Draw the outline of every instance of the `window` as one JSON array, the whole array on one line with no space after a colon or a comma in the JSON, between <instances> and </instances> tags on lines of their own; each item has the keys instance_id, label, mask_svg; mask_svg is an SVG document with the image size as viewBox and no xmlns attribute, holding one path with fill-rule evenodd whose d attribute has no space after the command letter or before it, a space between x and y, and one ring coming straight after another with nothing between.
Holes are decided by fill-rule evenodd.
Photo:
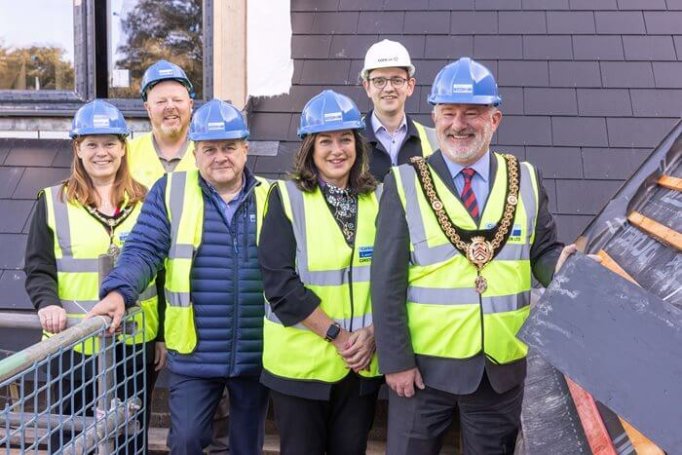
<instances>
[{"instance_id":1,"label":"window","mask_svg":"<svg viewBox=\"0 0 682 455\"><path fill-rule=\"evenodd\" d=\"M21 0L0 0L0 111L22 113L30 112L61 113L69 116L82 102L95 98L107 98L129 113L145 114L139 95L141 78L146 68L160 58L172 61L183 68L194 85L198 100L212 95L211 24L212 0Z\"/></svg>"}]
</instances>

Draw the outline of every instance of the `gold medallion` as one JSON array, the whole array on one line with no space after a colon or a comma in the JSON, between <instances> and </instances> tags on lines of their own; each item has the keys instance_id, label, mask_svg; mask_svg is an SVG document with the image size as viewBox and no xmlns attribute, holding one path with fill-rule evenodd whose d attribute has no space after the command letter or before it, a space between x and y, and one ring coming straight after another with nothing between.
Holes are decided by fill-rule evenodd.
<instances>
[{"instance_id":1,"label":"gold medallion","mask_svg":"<svg viewBox=\"0 0 682 455\"><path fill-rule=\"evenodd\" d=\"M483 276L479 275L478 275L475 280L475 289L477 293L482 294L487 290L487 281Z\"/></svg>"},{"instance_id":2,"label":"gold medallion","mask_svg":"<svg viewBox=\"0 0 682 455\"><path fill-rule=\"evenodd\" d=\"M491 243L482 236L476 236L471 239L471 243L468 245L467 252L467 256L470 262L477 266L479 269L493 259L494 249Z\"/></svg>"},{"instance_id":3,"label":"gold medallion","mask_svg":"<svg viewBox=\"0 0 682 455\"><path fill-rule=\"evenodd\" d=\"M443 209L443 205L441 201L433 201L432 204L432 208L437 211L439 211Z\"/></svg>"},{"instance_id":4,"label":"gold medallion","mask_svg":"<svg viewBox=\"0 0 682 455\"><path fill-rule=\"evenodd\" d=\"M112 243L111 243L107 251L107 255L111 256L116 259L118 256L120 252L120 248L119 247Z\"/></svg>"}]
</instances>

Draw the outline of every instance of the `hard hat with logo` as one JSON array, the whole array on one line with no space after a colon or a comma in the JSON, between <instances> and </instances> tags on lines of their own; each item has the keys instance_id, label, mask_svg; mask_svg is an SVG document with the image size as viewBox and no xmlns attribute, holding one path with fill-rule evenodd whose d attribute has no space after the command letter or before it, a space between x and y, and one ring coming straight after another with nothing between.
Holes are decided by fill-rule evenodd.
<instances>
[{"instance_id":1,"label":"hard hat with logo","mask_svg":"<svg viewBox=\"0 0 682 455\"><path fill-rule=\"evenodd\" d=\"M302 111L300 121L300 126L298 130L298 135L302 138L310 134L325 132L364 128L364 124L359 110L353 101L348 97L330 90L325 90L320 93L309 100Z\"/></svg>"},{"instance_id":2,"label":"hard hat with logo","mask_svg":"<svg viewBox=\"0 0 682 455\"><path fill-rule=\"evenodd\" d=\"M443 67L435 77L428 100L429 104L473 104L498 106L501 102L497 85L493 75L486 67L467 57L463 57L458 60Z\"/></svg>"},{"instance_id":3,"label":"hard hat with logo","mask_svg":"<svg viewBox=\"0 0 682 455\"><path fill-rule=\"evenodd\" d=\"M224 140L245 139L250 135L241 112L234 105L218 99L213 99L202 106L194 112L190 126L189 136L191 140L196 141Z\"/></svg>"},{"instance_id":4,"label":"hard hat with logo","mask_svg":"<svg viewBox=\"0 0 682 455\"><path fill-rule=\"evenodd\" d=\"M144 74L141 83L141 97L145 102L147 99L147 93L154 85L166 80L174 80L185 86L191 98L195 96L193 85L187 77L183 69L173 63L166 60L159 60L148 68L147 69Z\"/></svg>"},{"instance_id":5,"label":"hard hat with logo","mask_svg":"<svg viewBox=\"0 0 682 455\"><path fill-rule=\"evenodd\" d=\"M102 100L96 99L82 106L76 113L73 119L71 128L69 135L72 139L80 136L99 135L117 135L126 137L129 133L129 129L123 116L119 109L109 103Z\"/></svg>"},{"instance_id":6,"label":"hard hat with logo","mask_svg":"<svg viewBox=\"0 0 682 455\"><path fill-rule=\"evenodd\" d=\"M392 67L403 67L407 69L410 77L414 76L415 68L411 62L410 56L406 48L398 42L385 39L372 45L368 50L365 56L363 68L361 72L362 79L366 80L370 71L374 69Z\"/></svg>"}]
</instances>

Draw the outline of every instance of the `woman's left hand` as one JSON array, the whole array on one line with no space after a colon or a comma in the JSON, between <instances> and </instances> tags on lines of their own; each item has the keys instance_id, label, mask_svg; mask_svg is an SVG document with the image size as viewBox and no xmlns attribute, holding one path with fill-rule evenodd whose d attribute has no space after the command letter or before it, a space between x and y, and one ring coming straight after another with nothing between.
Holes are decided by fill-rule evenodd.
<instances>
[{"instance_id":1,"label":"woman's left hand","mask_svg":"<svg viewBox=\"0 0 682 455\"><path fill-rule=\"evenodd\" d=\"M357 373L362 370L368 368L375 350L375 343L373 326L369 326L356 331L352 332L347 343L347 347L343 350L340 353L349 368Z\"/></svg>"}]
</instances>

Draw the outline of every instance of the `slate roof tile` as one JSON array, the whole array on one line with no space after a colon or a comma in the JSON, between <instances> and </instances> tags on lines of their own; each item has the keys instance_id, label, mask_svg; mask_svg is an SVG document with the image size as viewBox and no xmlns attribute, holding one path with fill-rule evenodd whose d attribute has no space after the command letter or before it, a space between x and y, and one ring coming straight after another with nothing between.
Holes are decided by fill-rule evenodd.
<instances>
[{"instance_id":1,"label":"slate roof tile","mask_svg":"<svg viewBox=\"0 0 682 455\"><path fill-rule=\"evenodd\" d=\"M289 130L292 117L292 113L261 113L253 117L249 125L250 132L253 139L260 140L280 140L289 138Z\"/></svg>"},{"instance_id":2,"label":"slate roof tile","mask_svg":"<svg viewBox=\"0 0 682 455\"><path fill-rule=\"evenodd\" d=\"M589 11L547 11L547 23L548 33L553 34L595 34L594 12Z\"/></svg>"},{"instance_id":3,"label":"slate roof tile","mask_svg":"<svg viewBox=\"0 0 682 455\"><path fill-rule=\"evenodd\" d=\"M315 35L292 35L292 57L295 59L324 59L328 58L332 39L332 35L323 36Z\"/></svg>"},{"instance_id":4,"label":"slate roof tile","mask_svg":"<svg viewBox=\"0 0 682 455\"><path fill-rule=\"evenodd\" d=\"M474 8L474 0L459 0L455 3L450 0L429 0L429 10L470 10Z\"/></svg>"},{"instance_id":5,"label":"slate roof tile","mask_svg":"<svg viewBox=\"0 0 682 455\"><path fill-rule=\"evenodd\" d=\"M260 156L254 170L258 175L267 174L284 174L290 171L293 163L294 155L301 143L297 141L283 142L280 143L279 154L275 157Z\"/></svg>"},{"instance_id":6,"label":"slate roof tile","mask_svg":"<svg viewBox=\"0 0 682 455\"><path fill-rule=\"evenodd\" d=\"M617 0L618 8L620 10L666 10L666 0Z\"/></svg>"},{"instance_id":7,"label":"slate roof tile","mask_svg":"<svg viewBox=\"0 0 682 455\"><path fill-rule=\"evenodd\" d=\"M682 0L665 0L668 10L682 10Z\"/></svg>"},{"instance_id":8,"label":"slate roof tile","mask_svg":"<svg viewBox=\"0 0 682 455\"><path fill-rule=\"evenodd\" d=\"M648 148L642 149L597 148L583 148L582 152L585 178L588 179L607 179L624 180L630 177L634 172L651 153L651 149Z\"/></svg>"},{"instance_id":9,"label":"slate roof tile","mask_svg":"<svg viewBox=\"0 0 682 455\"><path fill-rule=\"evenodd\" d=\"M524 35L531 34L543 34L547 33L546 13L542 11L499 11L499 34L520 34Z\"/></svg>"},{"instance_id":10,"label":"slate roof tile","mask_svg":"<svg viewBox=\"0 0 682 455\"><path fill-rule=\"evenodd\" d=\"M677 122L679 119L645 118L606 118L609 141L610 147L655 147Z\"/></svg>"},{"instance_id":11,"label":"slate roof tile","mask_svg":"<svg viewBox=\"0 0 682 455\"><path fill-rule=\"evenodd\" d=\"M474 59L521 59L523 55L522 37L514 35L495 35L491 36L481 35L474 35Z\"/></svg>"},{"instance_id":12,"label":"slate roof tile","mask_svg":"<svg viewBox=\"0 0 682 455\"><path fill-rule=\"evenodd\" d=\"M359 12L317 12L315 15L314 22L311 29L309 29L306 33L326 35L329 34L354 34L358 29L358 24Z\"/></svg>"},{"instance_id":13,"label":"slate roof tile","mask_svg":"<svg viewBox=\"0 0 682 455\"><path fill-rule=\"evenodd\" d=\"M413 0L383 0L383 5L384 9L389 10L422 10L424 5L420 2L416 2Z\"/></svg>"},{"instance_id":14,"label":"slate roof tile","mask_svg":"<svg viewBox=\"0 0 682 455\"><path fill-rule=\"evenodd\" d=\"M610 180L557 180L557 202L558 212L564 214L576 214L593 215L597 214L621 186L621 182ZM589 194L589 198L584 196Z\"/></svg>"},{"instance_id":15,"label":"slate roof tile","mask_svg":"<svg viewBox=\"0 0 682 455\"><path fill-rule=\"evenodd\" d=\"M13 199L21 199L34 200L38 192L46 187L52 186L59 183L69 176L70 172L69 168L26 168L12 196Z\"/></svg>"},{"instance_id":16,"label":"slate roof tile","mask_svg":"<svg viewBox=\"0 0 682 455\"><path fill-rule=\"evenodd\" d=\"M524 59L529 60L571 60L573 57L573 49L571 37L567 35L533 35L523 37L523 51Z\"/></svg>"},{"instance_id":17,"label":"slate roof tile","mask_svg":"<svg viewBox=\"0 0 682 455\"><path fill-rule=\"evenodd\" d=\"M26 166L49 167L58 151L59 147L46 147L36 143L37 140L14 142L10 152L6 158L4 164L6 166Z\"/></svg>"},{"instance_id":18,"label":"slate roof tile","mask_svg":"<svg viewBox=\"0 0 682 455\"><path fill-rule=\"evenodd\" d=\"M618 6L616 0L569 0L570 8L573 10L614 10L618 9Z\"/></svg>"},{"instance_id":19,"label":"slate roof tile","mask_svg":"<svg viewBox=\"0 0 682 455\"><path fill-rule=\"evenodd\" d=\"M524 88L524 101L525 113L532 115L574 115L578 114L577 107L576 90L568 88Z\"/></svg>"},{"instance_id":20,"label":"slate roof tile","mask_svg":"<svg viewBox=\"0 0 682 455\"><path fill-rule=\"evenodd\" d=\"M311 0L297 0L291 2L291 11L319 11L317 10L326 11L336 11L339 6L339 0L329 0L325 1ZM359 3L372 3L354 0L350 0ZM341 3L347 3L348 0L341 0Z\"/></svg>"},{"instance_id":21,"label":"slate roof tile","mask_svg":"<svg viewBox=\"0 0 682 455\"><path fill-rule=\"evenodd\" d=\"M444 34L448 34L450 27L450 13L441 11L419 11L417 12L407 12L405 16L405 21L403 31L406 34L427 34L431 35Z\"/></svg>"},{"instance_id":22,"label":"slate roof tile","mask_svg":"<svg viewBox=\"0 0 682 455\"><path fill-rule=\"evenodd\" d=\"M0 269L8 269L17 270L23 268L25 251L26 240L27 236L23 234L1 234L2 241L0 243Z\"/></svg>"},{"instance_id":23,"label":"slate roof tile","mask_svg":"<svg viewBox=\"0 0 682 455\"><path fill-rule=\"evenodd\" d=\"M498 13L494 11L453 11L451 14L451 20L450 33L455 35L460 34L470 35L483 34L496 34L498 31Z\"/></svg>"},{"instance_id":24,"label":"slate roof tile","mask_svg":"<svg viewBox=\"0 0 682 455\"><path fill-rule=\"evenodd\" d=\"M373 44L377 41L376 36L372 35L334 35L332 38L331 46L329 54L330 59L329 61L333 62L337 59L343 59L350 58L363 59L367 50Z\"/></svg>"},{"instance_id":25,"label":"slate roof tile","mask_svg":"<svg viewBox=\"0 0 682 455\"><path fill-rule=\"evenodd\" d=\"M682 62L653 62L653 69L656 87L659 88L682 88Z\"/></svg>"},{"instance_id":26,"label":"slate roof tile","mask_svg":"<svg viewBox=\"0 0 682 455\"><path fill-rule=\"evenodd\" d=\"M545 178L542 174L542 184L547 194L549 211L553 214L557 212L557 207L556 184L554 179Z\"/></svg>"},{"instance_id":27,"label":"slate roof tile","mask_svg":"<svg viewBox=\"0 0 682 455\"><path fill-rule=\"evenodd\" d=\"M576 147L540 147L526 146L526 156L528 161L538 167L542 172L544 178L573 178L577 179L583 177L582 162L582 158L580 148Z\"/></svg>"},{"instance_id":28,"label":"slate roof tile","mask_svg":"<svg viewBox=\"0 0 682 455\"><path fill-rule=\"evenodd\" d=\"M295 34L302 34L306 33L311 30L314 22L315 13L309 12L291 12L291 18L292 32Z\"/></svg>"},{"instance_id":29,"label":"slate roof tile","mask_svg":"<svg viewBox=\"0 0 682 455\"><path fill-rule=\"evenodd\" d=\"M311 84L336 85L341 85L349 83L349 70L350 62L347 60L342 60L307 60L303 61L303 65L301 77L301 83L307 85Z\"/></svg>"},{"instance_id":30,"label":"slate roof tile","mask_svg":"<svg viewBox=\"0 0 682 455\"><path fill-rule=\"evenodd\" d=\"M0 167L0 199L7 199L12 197L18 184L22 177L25 169L20 167Z\"/></svg>"},{"instance_id":31,"label":"slate roof tile","mask_svg":"<svg viewBox=\"0 0 682 455\"><path fill-rule=\"evenodd\" d=\"M545 87L549 84L548 65L546 61L511 61L503 60L498 62L498 69L497 78L498 84L508 86Z\"/></svg>"},{"instance_id":32,"label":"slate roof tile","mask_svg":"<svg viewBox=\"0 0 682 455\"><path fill-rule=\"evenodd\" d=\"M473 37L469 36L436 36L426 35L426 44L425 57L428 58L456 60L462 56L473 54Z\"/></svg>"},{"instance_id":33,"label":"slate roof tile","mask_svg":"<svg viewBox=\"0 0 682 455\"><path fill-rule=\"evenodd\" d=\"M624 60L624 54L622 40L620 36L584 36L573 36L574 55L576 60Z\"/></svg>"},{"instance_id":34,"label":"slate roof tile","mask_svg":"<svg viewBox=\"0 0 682 455\"><path fill-rule=\"evenodd\" d=\"M399 34L397 35L392 34L381 36L380 39L384 39L384 38L400 42L402 44L406 47L412 59L416 59L423 58L425 54L425 36L421 35L407 35ZM360 58L364 58L364 50Z\"/></svg>"},{"instance_id":35,"label":"slate roof tile","mask_svg":"<svg viewBox=\"0 0 682 455\"><path fill-rule=\"evenodd\" d=\"M512 145L552 145L550 122L550 118L545 116L514 116L510 115L504 117L497 131L497 135L498 143Z\"/></svg>"},{"instance_id":36,"label":"slate roof tile","mask_svg":"<svg viewBox=\"0 0 682 455\"><path fill-rule=\"evenodd\" d=\"M0 213L3 215L0 218L0 234L13 233L22 233L24 227L31 212L34 202L29 200L0 200Z\"/></svg>"},{"instance_id":37,"label":"slate roof tile","mask_svg":"<svg viewBox=\"0 0 682 455\"><path fill-rule=\"evenodd\" d=\"M603 80L603 86L610 88L641 88L654 87L654 76L652 66L650 62L600 62Z\"/></svg>"},{"instance_id":38,"label":"slate roof tile","mask_svg":"<svg viewBox=\"0 0 682 455\"><path fill-rule=\"evenodd\" d=\"M622 36L625 53L626 60L676 60L676 55L673 40L670 36Z\"/></svg>"},{"instance_id":39,"label":"slate roof tile","mask_svg":"<svg viewBox=\"0 0 682 455\"><path fill-rule=\"evenodd\" d=\"M30 301L24 287L25 277L24 271L12 270L6 270L0 278L0 308L4 309L19 310L33 310L34 308ZM22 331L22 338L26 332Z\"/></svg>"},{"instance_id":40,"label":"slate roof tile","mask_svg":"<svg viewBox=\"0 0 682 455\"><path fill-rule=\"evenodd\" d=\"M559 61L557 62L549 62L549 85L553 87L602 87L599 63L595 62L581 62L571 61L563 62Z\"/></svg>"},{"instance_id":41,"label":"slate roof tile","mask_svg":"<svg viewBox=\"0 0 682 455\"><path fill-rule=\"evenodd\" d=\"M571 243L581 234L594 217L591 215L555 215L555 219L557 226L557 238L566 244Z\"/></svg>"},{"instance_id":42,"label":"slate roof tile","mask_svg":"<svg viewBox=\"0 0 682 455\"><path fill-rule=\"evenodd\" d=\"M524 10L561 10L569 8L569 0L522 0L522 6Z\"/></svg>"},{"instance_id":43,"label":"slate roof tile","mask_svg":"<svg viewBox=\"0 0 682 455\"><path fill-rule=\"evenodd\" d=\"M643 89L631 89L630 93L633 109L633 114L638 117L682 117L682 90L665 90Z\"/></svg>"},{"instance_id":44,"label":"slate roof tile","mask_svg":"<svg viewBox=\"0 0 682 455\"><path fill-rule=\"evenodd\" d=\"M643 15L641 11L598 11L595 12L596 30L597 34L642 34L646 32Z\"/></svg>"},{"instance_id":45,"label":"slate roof tile","mask_svg":"<svg viewBox=\"0 0 682 455\"><path fill-rule=\"evenodd\" d=\"M674 11L644 11L643 13L646 26L646 32L651 35L680 35L680 25L682 22L682 12Z\"/></svg>"},{"instance_id":46,"label":"slate roof tile","mask_svg":"<svg viewBox=\"0 0 682 455\"><path fill-rule=\"evenodd\" d=\"M402 33L406 13L397 11L387 11L385 12L363 12L359 18L358 32L363 34L371 32L380 34L393 33Z\"/></svg>"},{"instance_id":47,"label":"slate roof tile","mask_svg":"<svg viewBox=\"0 0 682 455\"><path fill-rule=\"evenodd\" d=\"M502 104L501 109L505 115L524 115L524 100L523 89L519 87L499 87L500 95L502 98Z\"/></svg>"},{"instance_id":48,"label":"slate roof tile","mask_svg":"<svg viewBox=\"0 0 682 455\"><path fill-rule=\"evenodd\" d=\"M577 93L578 99L578 110L580 115L589 116L628 116L632 115L631 101L628 90L624 89L578 89Z\"/></svg>"},{"instance_id":49,"label":"slate roof tile","mask_svg":"<svg viewBox=\"0 0 682 455\"><path fill-rule=\"evenodd\" d=\"M551 128L554 145L572 146L592 146L599 147L608 146L608 141L605 120L601 118L573 117L552 117L552 126Z\"/></svg>"},{"instance_id":50,"label":"slate roof tile","mask_svg":"<svg viewBox=\"0 0 682 455\"><path fill-rule=\"evenodd\" d=\"M521 0L475 0L475 10L517 10L521 9Z\"/></svg>"}]
</instances>

